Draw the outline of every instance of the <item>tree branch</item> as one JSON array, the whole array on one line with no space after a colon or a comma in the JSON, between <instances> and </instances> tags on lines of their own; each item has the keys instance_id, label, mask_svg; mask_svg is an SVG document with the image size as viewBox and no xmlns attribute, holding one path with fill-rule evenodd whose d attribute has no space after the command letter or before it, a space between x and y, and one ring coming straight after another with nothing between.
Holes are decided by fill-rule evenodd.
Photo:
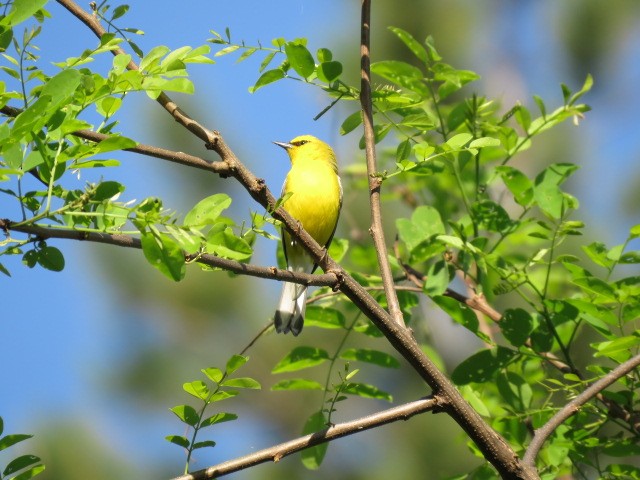
<instances>
[{"instance_id":1,"label":"tree branch","mask_svg":"<svg viewBox=\"0 0 640 480\"><path fill-rule=\"evenodd\" d=\"M382 181L378 174L376 162L375 137L373 122L370 75L370 18L371 0L362 0L361 37L360 53L361 57L361 83L360 98L364 130L365 150L369 187L369 193L371 217L370 233L374 243L388 307L390 314L394 321L404 327L403 316L394 286L390 265L388 259L387 250L382 221L380 194Z\"/></svg>"},{"instance_id":2,"label":"tree branch","mask_svg":"<svg viewBox=\"0 0 640 480\"><path fill-rule=\"evenodd\" d=\"M219 175L225 177L230 175L229 165L223 161L211 162L199 157L182 152L178 152L145 144L138 144L134 147L123 150L169 161L175 163L190 167L208 171ZM114 136L96 132L89 130L78 130L70 133L72 135L93 142L98 143ZM23 110L6 105L0 108L0 113L11 117L17 117Z\"/></svg>"},{"instance_id":3,"label":"tree branch","mask_svg":"<svg viewBox=\"0 0 640 480\"><path fill-rule=\"evenodd\" d=\"M272 267L264 267L243 263L233 260L226 259L210 254L185 254L185 259L189 262L194 262L239 274L263 278L302 284L310 286L328 286L333 287L337 285L339 280L333 273L326 273L321 275L293 272ZM141 249L141 243L139 239L133 236L121 234L111 234L100 232L91 232L79 230L47 227L35 225L15 225L9 220L0 218L0 231L14 231L29 234L42 239L55 238L94 242L122 247Z\"/></svg>"},{"instance_id":4,"label":"tree branch","mask_svg":"<svg viewBox=\"0 0 640 480\"><path fill-rule=\"evenodd\" d=\"M428 397L355 420L330 426L324 430L267 448L254 453L176 478L173 480L201 480L217 478L252 466L270 461L277 462L283 458L304 449L339 438L401 420L407 420L415 415L430 411L434 411L442 406L443 399L436 397Z\"/></svg>"},{"instance_id":5,"label":"tree branch","mask_svg":"<svg viewBox=\"0 0 640 480\"><path fill-rule=\"evenodd\" d=\"M626 361L595 382L563 407L542 427L536 431L534 437L527 450L523 458L524 463L532 467L535 465L535 460L543 444L555 430L559 426L566 420L580 410L580 407L593 398L609 386L628 373L640 365L640 354Z\"/></svg>"},{"instance_id":6,"label":"tree branch","mask_svg":"<svg viewBox=\"0 0 640 480\"><path fill-rule=\"evenodd\" d=\"M338 277L340 290L375 324L398 352L405 358L437 395L446 399L445 411L461 426L504 479L539 479L535 470L523 464L502 437L486 423L478 413L468 405L451 382L424 353L407 328L383 309L365 289L326 253L324 249L281 207L274 211L275 198L267 188L263 180L255 177L237 158L217 132L206 129L186 115L164 93L157 100L177 121L206 142L207 147L215 151L228 166L230 175L241 183L253 199L266 208L304 247L325 272L331 271ZM95 18L83 12L70 0L57 0L79 18L100 37L105 32ZM363 0L364 33L363 70L368 72L369 0ZM379 198L379 187L373 184L373 199ZM394 295L388 295L388 302L393 302ZM369 79L367 74L362 83L368 84ZM371 116L366 120L372 128ZM391 286L391 280L387 279L387 287ZM389 309L394 313L398 306ZM129 68L138 68L130 63Z\"/></svg>"}]
</instances>

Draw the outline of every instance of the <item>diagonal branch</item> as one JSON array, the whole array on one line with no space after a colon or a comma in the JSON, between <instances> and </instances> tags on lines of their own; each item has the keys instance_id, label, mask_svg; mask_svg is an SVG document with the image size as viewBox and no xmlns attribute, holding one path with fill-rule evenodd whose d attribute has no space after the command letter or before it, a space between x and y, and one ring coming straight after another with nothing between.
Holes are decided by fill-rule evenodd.
<instances>
[{"instance_id":1,"label":"diagonal branch","mask_svg":"<svg viewBox=\"0 0 640 480\"><path fill-rule=\"evenodd\" d=\"M390 265L388 260L387 249L382 221L380 194L382 179L377 173L375 142L375 134L373 124L370 71L370 14L371 4L370 0L362 0L361 43L360 49L361 59L361 84L360 99L363 119L365 146L365 152L368 176L371 219L370 233L374 243L388 307L393 320L400 325L404 326L404 320L395 289Z\"/></svg>"},{"instance_id":2,"label":"diagonal branch","mask_svg":"<svg viewBox=\"0 0 640 480\"><path fill-rule=\"evenodd\" d=\"M173 480L202 480L216 478L248 468L255 465L271 461L276 462L287 456L307 448L339 438L357 433L401 420L406 420L415 415L436 410L442 407L442 398L428 397L355 420L330 426L324 430L267 448L254 453L176 478Z\"/></svg>"},{"instance_id":3,"label":"diagonal branch","mask_svg":"<svg viewBox=\"0 0 640 480\"><path fill-rule=\"evenodd\" d=\"M580 407L593 398L609 386L640 365L640 354L626 361L595 382L572 400L561 408L546 424L535 432L534 437L527 450L523 458L524 463L532 467L534 466L536 458L543 444L555 430L559 426L566 420L580 410Z\"/></svg>"},{"instance_id":4,"label":"diagonal branch","mask_svg":"<svg viewBox=\"0 0 640 480\"><path fill-rule=\"evenodd\" d=\"M264 181L254 176L238 159L225 142L218 132L209 130L187 116L163 93L157 100L177 121L206 142L208 148L214 150L228 167L228 176L232 176L246 189L250 196L269 211L304 247L325 272L332 271L339 279L338 287L378 328L393 346L432 389L439 396L446 399L445 409L475 443L487 459L504 479L539 479L535 469L523 464L502 437L486 423L478 413L465 401L452 383L425 354L409 330L397 320L402 318L392 317L361 285L327 254L325 250L281 207L274 211L276 199L267 188ZM84 12L71 0L57 0L61 4L84 22L99 36L105 32L96 19ZM369 0L363 0L363 17L366 21L363 25L366 49L363 61L368 67ZM375 198L379 198L379 186L373 192ZM393 302L393 295L388 295L388 301ZM387 279L387 287L391 286L391 280ZM368 84L368 75L362 81ZM133 63L128 68L138 68Z\"/></svg>"}]
</instances>

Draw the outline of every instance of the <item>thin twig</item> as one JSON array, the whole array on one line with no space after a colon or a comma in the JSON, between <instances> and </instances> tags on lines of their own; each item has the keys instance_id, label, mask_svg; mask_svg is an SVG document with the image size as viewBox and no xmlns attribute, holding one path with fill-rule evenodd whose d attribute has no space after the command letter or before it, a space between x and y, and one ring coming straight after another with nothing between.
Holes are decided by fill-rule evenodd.
<instances>
[{"instance_id":1,"label":"thin twig","mask_svg":"<svg viewBox=\"0 0 640 480\"><path fill-rule=\"evenodd\" d=\"M428 397L355 420L331 426L321 431L270 447L251 454L176 478L173 480L201 480L217 478L252 466L270 461L277 462L283 458L306 448L330 441L339 438L401 420L406 420L415 415L434 410L442 407L442 399L437 397Z\"/></svg>"},{"instance_id":2,"label":"thin twig","mask_svg":"<svg viewBox=\"0 0 640 480\"><path fill-rule=\"evenodd\" d=\"M388 259L387 250L382 220L380 196L382 181L378 174L376 162L375 137L373 122L370 74L370 14L371 4L370 0L362 0L361 43L360 49L361 59L361 86L360 97L364 130L365 150L369 187L369 193L371 216L371 222L370 233L374 243L388 307L390 313L395 322L404 327L404 319L394 287L391 269Z\"/></svg>"},{"instance_id":3,"label":"thin twig","mask_svg":"<svg viewBox=\"0 0 640 480\"><path fill-rule=\"evenodd\" d=\"M314 303L337 295L341 295L343 293L339 291L331 291L324 293L315 295L307 300L307 304ZM398 291L407 291L415 293L422 293L422 289L413 286L407 285L395 285L394 288ZM369 287L364 287L366 291L371 292L380 291L384 291L384 287L380 286L367 286Z\"/></svg>"},{"instance_id":4,"label":"thin twig","mask_svg":"<svg viewBox=\"0 0 640 480\"><path fill-rule=\"evenodd\" d=\"M230 169L228 164L221 161L211 162L197 156L144 144L138 144L134 147L124 149L124 150L169 161L175 163L191 167L216 173L224 177L230 175ZM115 136L100 133L89 130L78 130L70 133L72 135L93 142L98 143ZM6 105L0 108L0 113L12 117L17 117L23 110Z\"/></svg>"},{"instance_id":5,"label":"thin twig","mask_svg":"<svg viewBox=\"0 0 640 480\"><path fill-rule=\"evenodd\" d=\"M555 430L559 426L566 420L580 410L580 407L593 398L609 386L640 365L640 354L626 361L595 382L572 400L561 408L544 426L537 430L523 458L523 462L533 468L536 458L543 444Z\"/></svg>"}]
</instances>

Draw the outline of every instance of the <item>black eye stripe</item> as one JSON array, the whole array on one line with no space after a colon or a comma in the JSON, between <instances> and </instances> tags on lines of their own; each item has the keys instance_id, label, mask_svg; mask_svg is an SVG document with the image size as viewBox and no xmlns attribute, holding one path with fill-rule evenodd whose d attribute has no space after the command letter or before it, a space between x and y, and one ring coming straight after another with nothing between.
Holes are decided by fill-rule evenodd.
<instances>
[{"instance_id":1,"label":"black eye stripe","mask_svg":"<svg viewBox=\"0 0 640 480\"><path fill-rule=\"evenodd\" d=\"M297 146L301 146L309 142L306 140L301 140L299 141L291 142L291 144Z\"/></svg>"}]
</instances>

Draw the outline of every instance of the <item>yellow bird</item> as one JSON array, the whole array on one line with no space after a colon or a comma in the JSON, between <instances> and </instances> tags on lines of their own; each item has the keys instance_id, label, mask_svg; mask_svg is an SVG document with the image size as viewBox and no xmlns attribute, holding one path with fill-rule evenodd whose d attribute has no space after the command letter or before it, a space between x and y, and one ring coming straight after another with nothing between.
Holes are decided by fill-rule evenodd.
<instances>
[{"instance_id":1,"label":"yellow bird","mask_svg":"<svg viewBox=\"0 0 640 480\"><path fill-rule=\"evenodd\" d=\"M288 142L273 142L287 151L291 162L291 168L285 180L281 195L290 194L282 207L322 246L328 248L334 235L342 203L342 188L338 172L336 157L331 147L322 141L310 135L301 135ZM274 317L275 328L278 333L292 332L295 337L300 333L303 327L307 293L307 288L303 285L284 282L279 305ZM289 271L311 273L318 267L304 248L283 229L282 233L283 249Z\"/></svg>"}]
</instances>

